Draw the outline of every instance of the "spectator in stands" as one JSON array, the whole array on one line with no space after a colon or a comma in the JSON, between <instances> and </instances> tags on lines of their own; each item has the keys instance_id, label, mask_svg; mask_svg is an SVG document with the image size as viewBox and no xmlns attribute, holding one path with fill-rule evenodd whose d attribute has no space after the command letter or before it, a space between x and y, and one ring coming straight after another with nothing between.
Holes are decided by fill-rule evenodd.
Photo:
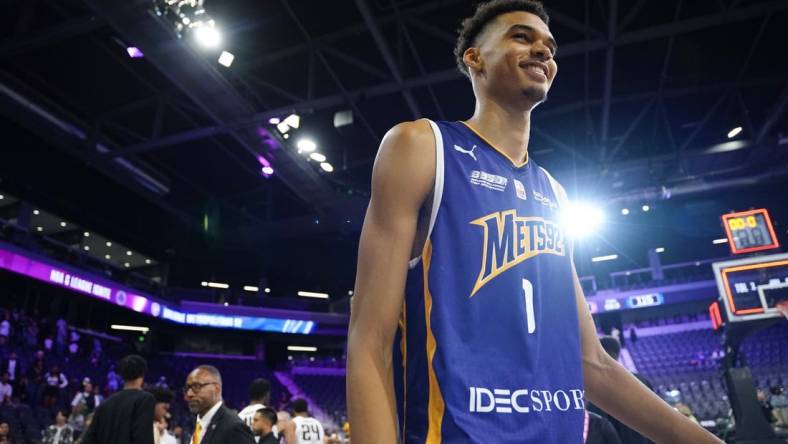
<instances>
[{"instance_id":1,"label":"spectator in stands","mask_svg":"<svg viewBox=\"0 0 788 444\"><path fill-rule=\"evenodd\" d=\"M82 382L82 391L75 395L71 403L72 408L81 403L85 405L85 413L89 414L99 405L101 400L94 395L94 389L90 379L91 378L85 377Z\"/></svg>"},{"instance_id":2,"label":"spectator in stands","mask_svg":"<svg viewBox=\"0 0 788 444\"><path fill-rule=\"evenodd\" d=\"M630 329L630 340L633 345L635 344L638 338L637 333L636 327L633 324Z\"/></svg>"},{"instance_id":3,"label":"spectator in stands","mask_svg":"<svg viewBox=\"0 0 788 444\"><path fill-rule=\"evenodd\" d=\"M44 346L44 351L48 353L52 351L54 343L54 341L51 336L47 336L44 340L43 344Z\"/></svg>"},{"instance_id":4,"label":"spectator in stands","mask_svg":"<svg viewBox=\"0 0 788 444\"><path fill-rule=\"evenodd\" d=\"M250 401L249 405L239 412L238 416L252 429L252 425L255 415L257 412L270 404L270 382L264 378L258 378L253 380L249 387L249 397Z\"/></svg>"},{"instance_id":5,"label":"spectator in stands","mask_svg":"<svg viewBox=\"0 0 788 444\"><path fill-rule=\"evenodd\" d=\"M0 444L13 444L13 440L11 437L10 428L8 423L3 421L4 422L0 422Z\"/></svg>"},{"instance_id":6,"label":"spectator in stands","mask_svg":"<svg viewBox=\"0 0 788 444\"><path fill-rule=\"evenodd\" d=\"M87 408L85 402L81 402L72 408L71 413L68 418L68 424L72 427L75 436L80 436L84 432L86 425L86 410Z\"/></svg>"},{"instance_id":7,"label":"spectator in stands","mask_svg":"<svg viewBox=\"0 0 788 444\"><path fill-rule=\"evenodd\" d=\"M256 411L253 418L252 429L258 444L278 444L279 442L273 430L278 420L276 411L269 407L264 407Z\"/></svg>"},{"instance_id":8,"label":"spectator in stands","mask_svg":"<svg viewBox=\"0 0 788 444\"><path fill-rule=\"evenodd\" d=\"M773 413L777 420L777 426L784 427L788 427L788 397L785 393L783 387L775 386L770 388L771 396L771 404L773 409Z\"/></svg>"},{"instance_id":9,"label":"spectator in stands","mask_svg":"<svg viewBox=\"0 0 788 444\"><path fill-rule=\"evenodd\" d=\"M174 398L173 392L167 389L155 387L149 391L154 397L155 401L153 431L154 429L154 443L159 444L161 441L162 429L161 429L163 421L166 425L166 420L169 416L169 412L170 406ZM166 431L166 426L164 428Z\"/></svg>"},{"instance_id":10,"label":"spectator in stands","mask_svg":"<svg viewBox=\"0 0 788 444\"><path fill-rule=\"evenodd\" d=\"M38 343L38 339L39 331L38 327L36 323L28 320L27 326L24 330L24 343L27 349L31 349L35 347Z\"/></svg>"},{"instance_id":11,"label":"spectator in stands","mask_svg":"<svg viewBox=\"0 0 788 444\"><path fill-rule=\"evenodd\" d=\"M772 423L776 421L776 419L773 414L773 408L766 395L765 391L761 389L757 389L757 399L760 405L763 414L767 421L767 422Z\"/></svg>"},{"instance_id":12,"label":"spectator in stands","mask_svg":"<svg viewBox=\"0 0 788 444\"><path fill-rule=\"evenodd\" d=\"M168 424L167 419L163 418L158 422L156 424L156 430L158 434L158 441L155 441L161 444L179 444L175 437L168 431Z\"/></svg>"},{"instance_id":13,"label":"spectator in stands","mask_svg":"<svg viewBox=\"0 0 788 444\"><path fill-rule=\"evenodd\" d=\"M7 344L11 333L10 315L8 313L8 312L4 312L3 319L0 323L0 337L4 338L4 339Z\"/></svg>"},{"instance_id":14,"label":"spectator in stands","mask_svg":"<svg viewBox=\"0 0 788 444\"><path fill-rule=\"evenodd\" d=\"M183 442L183 440L184 432L182 427L180 426L175 426L172 431L172 435L175 439L175 443L178 444L187 444Z\"/></svg>"},{"instance_id":15,"label":"spectator in stands","mask_svg":"<svg viewBox=\"0 0 788 444\"><path fill-rule=\"evenodd\" d=\"M57 365L53 365L50 371L44 375L45 384L46 384L43 394L44 400L44 405L47 407L51 407L60 397L62 389L63 391L68 385L68 380L65 374L62 373Z\"/></svg>"},{"instance_id":16,"label":"spectator in stands","mask_svg":"<svg viewBox=\"0 0 788 444\"><path fill-rule=\"evenodd\" d=\"M154 444L152 429L155 407L155 398L149 393L142 390L147 364L143 357L136 355L129 355L120 360L117 367L120 374L124 381L124 386L122 391L116 393L105 401L96 409L89 427L81 441L84 444Z\"/></svg>"},{"instance_id":17,"label":"spectator in stands","mask_svg":"<svg viewBox=\"0 0 788 444\"><path fill-rule=\"evenodd\" d=\"M27 376L22 376L16 382L14 391L15 395L14 396L15 402L28 405L32 405L35 398L35 393L34 389L30 385Z\"/></svg>"},{"instance_id":18,"label":"spectator in stands","mask_svg":"<svg viewBox=\"0 0 788 444\"><path fill-rule=\"evenodd\" d=\"M2 368L0 368L0 371L9 373L9 379L12 383L17 380L17 376L21 369L19 368L21 367L19 361L18 361L16 352L12 351L9 354L8 358L3 364Z\"/></svg>"},{"instance_id":19,"label":"spectator in stands","mask_svg":"<svg viewBox=\"0 0 788 444\"><path fill-rule=\"evenodd\" d=\"M66 415L64 411L58 410L55 416L55 423L47 428L43 433L43 444L72 444L74 437L74 430L66 421Z\"/></svg>"},{"instance_id":20,"label":"spectator in stands","mask_svg":"<svg viewBox=\"0 0 788 444\"><path fill-rule=\"evenodd\" d=\"M121 379L116 371L114 366L111 366L109 371L107 374L107 392L113 393L117 391L120 387Z\"/></svg>"},{"instance_id":21,"label":"spectator in stands","mask_svg":"<svg viewBox=\"0 0 788 444\"><path fill-rule=\"evenodd\" d=\"M592 404L588 403L588 411L595 413L610 421L616 430L623 444L645 444L651 442L634 430L630 428ZM621 344L617 339L611 336L604 336L600 338L600 342L605 351L614 359L618 361L621 350ZM653 386L648 379L636 373L632 373L637 379L652 391L654 391Z\"/></svg>"},{"instance_id":22,"label":"spectator in stands","mask_svg":"<svg viewBox=\"0 0 788 444\"><path fill-rule=\"evenodd\" d=\"M188 376L183 390L190 411L197 415L194 434L192 440L193 444L254 444L254 439L250 429L235 413L223 405L222 394L222 381L220 372L215 367L208 365L201 365L194 369Z\"/></svg>"},{"instance_id":23,"label":"spectator in stands","mask_svg":"<svg viewBox=\"0 0 788 444\"><path fill-rule=\"evenodd\" d=\"M13 396L13 387L9 380L9 376L8 372L5 372L0 379L0 403L5 404L10 403Z\"/></svg>"},{"instance_id":24,"label":"spectator in stands","mask_svg":"<svg viewBox=\"0 0 788 444\"><path fill-rule=\"evenodd\" d=\"M160 376L155 385L155 387L165 389L169 389L169 386L167 382L166 376Z\"/></svg>"}]
</instances>

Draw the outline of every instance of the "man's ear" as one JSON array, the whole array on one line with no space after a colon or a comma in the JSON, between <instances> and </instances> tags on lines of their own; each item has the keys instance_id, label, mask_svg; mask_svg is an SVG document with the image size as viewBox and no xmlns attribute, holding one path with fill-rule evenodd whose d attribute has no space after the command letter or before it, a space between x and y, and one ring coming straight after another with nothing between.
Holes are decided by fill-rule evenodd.
<instances>
[{"instance_id":1,"label":"man's ear","mask_svg":"<svg viewBox=\"0 0 788 444\"><path fill-rule=\"evenodd\" d=\"M475 70L478 71L483 71L483 62L480 49L477 47L470 47L463 53L463 61L468 68L469 71Z\"/></svg>"}]
</instances>

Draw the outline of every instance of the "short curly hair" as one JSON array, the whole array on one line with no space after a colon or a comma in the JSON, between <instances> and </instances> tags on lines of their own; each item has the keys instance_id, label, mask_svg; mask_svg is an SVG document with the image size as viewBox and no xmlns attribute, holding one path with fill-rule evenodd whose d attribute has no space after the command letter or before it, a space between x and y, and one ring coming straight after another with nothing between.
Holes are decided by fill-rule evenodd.
<instances>
[{"instance_id":1,"label":"short curly hair","mask_svg":"<svg viewBox=\"0 0 788 444\"><path fill-rule=\"evenodd\" d=\"M501 15L512 12L521 11L531 13L539 17L543 21L549 25L549 17L542 3L537 0L493 0L488 2L480 4L477 8L473 16L467 18L462 21L454 52L456 63L459 70L465 75L470 77L469 71L463 60L463 56L466 50L474 45L479 35L484 31L488 24Z\"/></svg>"}]
</instances>

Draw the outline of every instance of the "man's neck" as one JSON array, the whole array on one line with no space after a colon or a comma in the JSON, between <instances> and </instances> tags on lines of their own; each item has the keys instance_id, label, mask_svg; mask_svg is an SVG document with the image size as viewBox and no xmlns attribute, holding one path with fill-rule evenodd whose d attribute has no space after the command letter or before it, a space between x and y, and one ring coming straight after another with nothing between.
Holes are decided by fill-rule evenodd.
<instances>
[{"instance_id":1,"label":"man's neck","mask_svg":"<svg viewBox=\"0 0 788 444\"><path fill-rule=\"evenodd\" d=\"M496 148L502 151L511 159L520 164L528 161L528 148L530 136L530 110L516 109L509 109L494 101L487 99L477 100L474 115L465 122L492 143Z\"/></svg>"},{"instance_id":2,"label":"man's neck","mask_svg":"<svg viewBox=\"0 0 788 444\"><path fill-rule=\"evenodd\" d=\"M124 383L123 388L125 390L138 390L142 388L143 384L143 378L139 378L134 380L130 381Z\"/></svg>"},{"instance_id":3,"label":"man's neck","mask_svg":"<svg viewBox=\"0 0 788 444\"><path fill-rule=\"evenodd\" d=\"M221 399L206 409L202 412L198 413L198 417L201 418L202 418L213 408L217 405L223 401Z\"/></svg>"}]
</instances>

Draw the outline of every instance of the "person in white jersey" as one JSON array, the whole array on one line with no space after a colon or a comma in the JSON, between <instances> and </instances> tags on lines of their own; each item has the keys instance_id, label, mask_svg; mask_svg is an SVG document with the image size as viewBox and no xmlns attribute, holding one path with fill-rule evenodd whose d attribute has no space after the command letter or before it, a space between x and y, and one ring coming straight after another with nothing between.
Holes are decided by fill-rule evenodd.
<instances>
[{"instance_id":1,"label":"person in white jersey","mask_svg":"<svg viewBox=\"0 0 788 444\"><path fill-rule=\"evenodd\" d=\"M303 399L294 399L291 403L293 414L292 420L287 423L284 428L284 433L286 444L324 444L325 436L324 429L318 420L309 416L307 402Z\"/></svg>"},{"instance_id":2,"label":"person in white jersey","mask_svg":"<svg viewBox=\"0 0 788 444\"><path fill-rule=\"evenodd\" d=\"M239 412L238 415L243 422L253 430L253 424L255 413L264 408L270 404L270 382L264 378L258 378L253 380L249 387L249 392L250 404ZM255 435L255 441L259 443L259 437ZM274 434L277 435L277 430L275 425L274 428Z\"/></svg>"}]
</instances>

